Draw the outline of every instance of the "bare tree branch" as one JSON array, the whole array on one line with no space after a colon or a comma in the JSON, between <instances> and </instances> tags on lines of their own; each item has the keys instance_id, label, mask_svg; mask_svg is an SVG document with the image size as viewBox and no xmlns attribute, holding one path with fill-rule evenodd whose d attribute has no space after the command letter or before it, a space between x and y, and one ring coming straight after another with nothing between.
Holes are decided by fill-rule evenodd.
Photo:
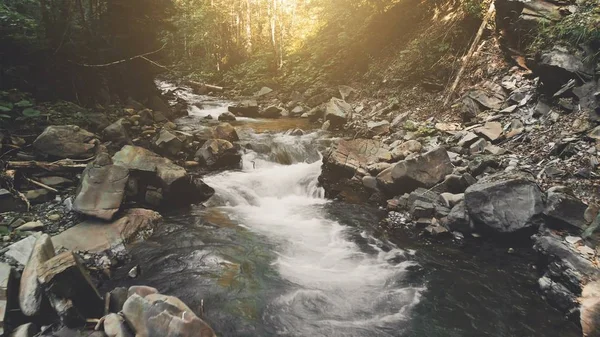
<instances>
[{"instance_id":1,"label":"bare tree branch","mask_svg":"<svg viewBox=\"0 0 600 337\"><path fill-rule=\"evenodd\" d=\"M115 65L131 61L140 58L145 60L153 64L162 68L167 69L166 67L159 64L145 57L159 52L165 48L167 44L165 43L162 47L157 50L150 52L138 55L125 59L115 61L103 64L82 64L70 61L70 62L80 66L87 67L106 67Z\"/></svg>"}]
</instances>

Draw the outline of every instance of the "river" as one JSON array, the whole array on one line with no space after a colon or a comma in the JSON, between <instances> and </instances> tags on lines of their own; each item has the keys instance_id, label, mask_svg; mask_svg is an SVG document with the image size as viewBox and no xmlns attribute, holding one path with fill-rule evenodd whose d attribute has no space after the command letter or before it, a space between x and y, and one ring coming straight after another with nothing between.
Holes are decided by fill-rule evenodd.
<instances>
[{"instance_id":1,"label":"river","mask_svg":"<svg viewBox=\"0 0 600 337\"><path fill-rule=\"evenodd\" d=\"M260 120L242 119L236 123L244 149L242 169L207 175L204 180L217 191L215 196L205 204L165 214L165 222L150 239L132 247L132 262L118 270L115 279L118 285L144 284L156 287L163 293L178 296L199 313L204 307L204 317L220 336L363 336L416 336L420 337L455 336L581 336L580 330L547 304L536 292L537 273L529 262L532 252L526 245L509 255L507 247L498 247L476 239L469 239L461 243L431 241L418 237L409 230L382 233L378 224L386 214L379 209L327 200L317 182L321 167L320 151L328 145L330 136L320 131L311 131L305 120ZM191 104L190 116L177 121L178 125L192 129L209 115L216 117L225 110L228 102L182 91L178 94ZM126 273L134 265L140 265L140 277L128 279ZM305 135L295 137L286 131L295 127L305 128Z\"/></svg>"}]
</instances>

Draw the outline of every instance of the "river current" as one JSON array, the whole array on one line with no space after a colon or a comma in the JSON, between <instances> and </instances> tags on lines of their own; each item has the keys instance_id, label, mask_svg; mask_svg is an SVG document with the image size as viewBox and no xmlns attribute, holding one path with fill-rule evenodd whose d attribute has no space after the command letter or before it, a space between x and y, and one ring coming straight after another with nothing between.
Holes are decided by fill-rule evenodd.
<instances>
[{"instance_id":1,"label":"river current","mask_svg":"<svg viewBox=\"0 0 600 337\"><path fill-rule=\"evenodd\" d=\"M305 129L305 135L295 136L288 131L296 126L307 128L305 120L264 120L242 119L235 123L243 149L243 168L205 176L204 181L215 189L215 196L204 204L166 214L164 223L149 240L135 245L132 250L133 261L117 271L116 280L119 285L145 284L156 287L163 293L178 296L204 317L220 336L363 336L545 336L581 336L580 330L547 304L536 292L536 271L527 261L532 252L526 245L510 255L505 248L470 239L460 244L431 242L404 231L382 234L377 223L386 215L380 209L327 200L317 180L321 169L321 151L331 140L324 132ZM214 118L226 110L228 102L194 94L185 89L177 94L190 103L189 116L176 122L191 129L209 114ZM140 277L128 279L125 273L134 265L140 265ZM172 85L161 83L163 90L173 89Z\"/></svg>"}]
</instances>

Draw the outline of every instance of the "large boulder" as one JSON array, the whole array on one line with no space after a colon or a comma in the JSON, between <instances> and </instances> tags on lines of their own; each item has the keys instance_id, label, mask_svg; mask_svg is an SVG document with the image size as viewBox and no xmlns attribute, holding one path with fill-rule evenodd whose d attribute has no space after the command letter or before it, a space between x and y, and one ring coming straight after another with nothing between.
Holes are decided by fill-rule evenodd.
<instances>
[{"instance_id":1,"label":"large boulder","mask_svg":"<svg viewBox=\"0 0 600 337\"><path fill-rule=\"evenodd\" d=\"M133 294L128 298L123 307L123 315L130 328L134 331L137 337L161 337L168 336L191 337L216 337L216 335L209 325L195 315L193 311L180 300L174 297L157 294L150 294L143 297L137 294Z\"/></svg>"},{"instance_id":2,"label":"large boulder","mask_svg":"<svg viewBox=\"0 0 600 337\"><path fill-rule=\"evenodd\" d=\"M38 151L46 155L59 158L71 158L75 159L88 158L93 156L95 151L96 137L94 134L74 125L64 125L60 126L48 126L43 133L37 137L33 144L34 148Z\"/></svg>"},{"instance_id":3,"label":"large boulder","mask_svg":"<svg viewBox=\"0 0 600 337\"><path fill-rule=\"evenodd\" d=\"M428 152L410 159L401 161L389 168L381 172L377 177L379 186L383 189L391 196L401 195L405 193L409 193L420 187L426 188L430 188L443 181L445 177L453 171L453 166L446 150L442 146Z\"/></svg>"},{"instance_id":4,"label":"large boulder","mask_svg":"<svg viewBox=\"0 0 600 337\"><path fill-rule=\"evenodd\" d=\"M71 252L65 252L54 257L40 265L37 270L39 283L43 288L50 301L50 303L58 315L64 325L71 327L77 327L85 324L87 318L98 318L102 316L103 312L103 300L92 282L79 257Z\"/></svg>"},{"instance_id":5,"label":"large boulder","mask_svg":"<svg viewBox=\"0 0 600 337\"><path fill-rule=\"evenodd\" d=\"M336 128L344 125L352 115L353 110L351 106L346 102L340 99L336 98L332 98L327 105L326 108L324 117L326 121L330 121L332 127Z\"/></svg>"},{"instance_id":6,"label":"large boulder","mask_svg":"<svg viewBox=\"0 0 600 337\"><path fill-rule=\"evenodd\" d=\"M157 151L166 155L175 156L184 149L184 142L173 132L163 128L158 134L155 139L154 142Z\"/></svg>"},{"instance_id":7,"label":"large boulder","mask_svg":"<svg viewBox=\"0 0 600 337\"><path fill-rule=\"evenodd\" d=\"M40 315L48 304L42 289L38 281L38 267L55 256L54 246L49 235L43 233L36 241L31 254L22 274L20 283L19 298L19 304L22 312L27 316L36 316Z\"/></svg>"},{"instance_id":8,"label":"large boulder","mask_svg":"<svg viewBox=\"0 0 600 337\"><path fill-rule=\"evenodd\" d=\"M228 107L228 111L236 115L246 117L259 117L259 108L258 104L256 100L247 100L239 103L235 105Z\"/></svg>"},{"instance_id":9,"label":"large boulder","mask_svg":"<svg viewBox=\"0 0 600 337\"><path fill-rule=\"evenodd\" d=\"M75 251L101 252L123 244L132 242L143 233L147 236L157 225L162 218L159 213L151 210L137 208L126 210L123 215L116 220L109 223L103 221L93 220L88 220L78 224L57 235L52 238L54 245L58 248L64 248Z\"/></svg>"},{"instance_id":10,"label":"large boulder","mask_svg":"<svg viewBox=\"0 0 600 337\"><path fill-rule=\"evenodd\" d=\"M147 173L154 175L158 178L164 187L170 187L177 181L188 177L187 173L185 169L175 164L170 160L160 156L153 152L137 146L126 145L118 152L113 157L113 163L126 168L131 171L135 171Z\"/></svg>"},{"instance_id":11,"label":"large boulder","mask_svg":"<svg viewBox=\"0 0 600 337\"><path fill-rule=\"evenodd\" d=\"M220 139L211 139L204 143L204 145L196 152L195 157L200 164L211 168L221 168L235 166L239 165L241 159L241 155L236 146L226 140Z\"/></svg>"},{"instance_id":12,"label":"large boulder","mask_svg":"<svg viewBox=\"0 0 600 337\"><path fill-rule=\"evenodd\" d=\"M364 189L361 178L367 174L369 165L380 161L380 158L385 158L389 157L389 152L385 149L383 144L379 141L367 139L355 139L353 140L341 140L326 153L324 154L322 172L319 178L319 182L325 189L327 197L340 197L348 201L357 202L363 201L371 195L371 192Z\"/></svg>"},{"instance_id":13,"label":"large boulder","mask_svg":"<svg viewBox=\"0 0 600 337\"><path fill-rule=\"evenodd\" d=\"M548 88L549 92L553 93L557 91L572 78L576 80L593 78L594 70L593 66L586 59L585 55L568 51L566 48L556 47L554 49L543 54L536 69L544 86Z\"/></svg>"},{"instance_id":14,"label":"large boulder","mask_svg":"<svg viewBox=\"0 0 600 337\"><path fill-rule=\"evenodd\" d=\"M475 225L484 230L496 233L513 233L528 229L533 230L539 226L544 206L542 192L531 175L526 173L518 172L514 173L502 173L486 177L465 190L465 204L471 219Z\"/></svg>"},{"instance_id":15,"label":"large boulder","mask_svg":"<svg viewBox=\"0 0 600 337\"><path fill-rule=\"evenodd\" d=\"M76 193L75 199L73 203L73 209L80 213L109 221L120 208L124 196L125 188L129 175L129 169L118 165L113 165L111 159L107 153L100 153L94 161L88 164L82 175L81 183Z\"/></svg>"}]
</instances>

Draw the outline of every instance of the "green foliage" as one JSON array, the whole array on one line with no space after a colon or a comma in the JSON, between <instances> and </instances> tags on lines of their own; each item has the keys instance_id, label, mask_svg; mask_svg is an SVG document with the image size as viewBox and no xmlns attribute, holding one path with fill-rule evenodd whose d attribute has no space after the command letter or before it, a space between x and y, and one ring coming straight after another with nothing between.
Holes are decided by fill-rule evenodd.
<instances>
[{"instance_id":1,"label":"green foliage","mask_svg":"<svg viewBox=\"0 0 600 337\"><path fill-rule=\"evenodd\" d=\"M462 5L463 9L468 16L474 17L482 19L489 3L490 2L479 0L463 0Z\"/></svg>"},{"instance_id":2,"label":"green foliage","mask_svg":"<svg viewBox=\"0 0 600 337\"><path fill-rule=\"evenodd\" d=\"M31 101L27 100L22 100L18 102L13 105L20 108L27 108L33 106L33 103Z\"/></svg>"},{"instance_id":3,"label":"green foliage","mask_svg":"<svg viewBox=\"0 0 600 337\"><path fill-rule=\"evenodd\" d=\"M39 110L32 108L27 108L22 111L22 115L25 117L30 118L38 117L42 114L41 113Z\"/></svg>"}]
</instances>

